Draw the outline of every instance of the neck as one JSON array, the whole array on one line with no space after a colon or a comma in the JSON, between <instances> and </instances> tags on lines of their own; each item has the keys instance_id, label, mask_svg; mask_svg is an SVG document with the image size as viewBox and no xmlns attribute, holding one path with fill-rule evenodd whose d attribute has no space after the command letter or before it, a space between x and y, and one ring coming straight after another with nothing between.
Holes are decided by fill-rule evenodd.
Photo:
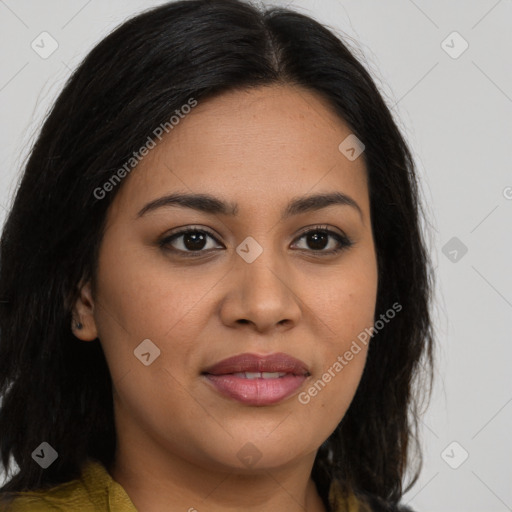
<instances>
[{"instance_id":1,"label":"neck","mask_svg":"<svg viewBox=\"0 0 512 512\"><path fill-rule=\"evenodd\" d=\"M124 489L139 512L159 512L163 510L170 512L201 512L206 509L210 512L233 512L241 510L252 512L283 510L290 512L325 512L325 508L314 483L310 476L315 454L309 454L301 460L295 460L284 467L241 472L236 469L223 471L218 468L208 468L179 458L173 455L163 454L161 448L155 451L142 449L137 444L137 452L123 449L123 445L119 443L114 464L109 470L112 476Z\"/></svg>"}]
</instances>

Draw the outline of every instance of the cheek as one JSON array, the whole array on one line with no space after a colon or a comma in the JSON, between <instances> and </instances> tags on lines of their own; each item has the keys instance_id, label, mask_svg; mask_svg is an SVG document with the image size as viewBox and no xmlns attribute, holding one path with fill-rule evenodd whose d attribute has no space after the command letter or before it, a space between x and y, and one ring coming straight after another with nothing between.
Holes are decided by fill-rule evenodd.
<instances>
[{"instance_id":1,"label":"cheek","mask_svg":"<svg viewBox=\"0 0 512 512\"><path fill-rule=\"evenodd\" d=\"M144 367L133 352L144 340L149 339L160 351L159 359L155 360L155 365L163 365L174 373L186 367L194 348L194 340L198 339L208 318L208 308L212 308L209 294L222 279L223 275L195 267L176 269L163 258L149 258L147 249L143 252L136 249L121 251L117 248L124 244L107 243L104 247L99 261L96 318L99 336L114 379L119 378L131 371L139 371ZM173 357L168 357L172 351Z\"/></svg>"},{"instance_id":2,"label":"cheek","mask_svg":"<svg viewBox=\"0 0 512 512\"><path fill-rule=\"evenodd\" d=\"M315 279L310 279L304 289L306 294L304 300L316 319L318 328L322 330L325 349L332 353L346 350L345 345L358 336L365 329L373 325L377 295L377 270L375 260L371 257L364 266L359 254L346 260L346 264L336 269L331 268L328 275Z\"/></svg>"},{"instance_id":3,"label":"cheek","mask_svg":"<svg viewBox=\"0 0 512 512\"><path fill-rule=\"evenodd\" d=\"M326 420L326 427L334 429L345 413L357 389L366 361L371 332L370 328L374 325L375 309L377 294L377 270L375 260L369 257L367 265L353 264L349 260L346 266L332 275L330 279L317 282L308 287L308 303L317 320L318 329L323 333L319 338L316 348L321 366L316 369L315 378L298 399L306 407L311 408L311 414L323 415Z\"/></svg>"},{"instance_id":4,"label":"cheek","mask_svg":"<svg viewBox=\"0 0 512 512\"><path fill-rule=\"evenodd\" d=\"M376 293L376 286L372 280L344 279L336 281L336 286L331 287L316 304L315 313L321 321L317 323L324 334L319 339L315 351L321 364L316 367L315 372L307 386L297 397L298 402L304 408L306 417L319 419L315 423L317 431L303 432L305 437L309 434L312 438L325 439L332 433L345 414L357 390L365 365L370 339L369 332L374 320ZM312 296L321 297L321 293L312 291Z\"/></svg>"},{"instance_id":5,"label":"cheek","mask_svg":"<svg viewBox=\"0 0 512 512\"><path fill-rule=\"evenodd\" d=\"M297 397L298 405L303 411L299 418L305 419L295 427L300 431L303 438L308 440L309 445L317 446L331 435L345 415L357 390L364 367L366 358L367 348L362 346L357 354L353 356L352 361L347 361L342 358L343 363L334 358L326 366L323 373L315 377L304 390Z\"/></svg>"}]
</instances>

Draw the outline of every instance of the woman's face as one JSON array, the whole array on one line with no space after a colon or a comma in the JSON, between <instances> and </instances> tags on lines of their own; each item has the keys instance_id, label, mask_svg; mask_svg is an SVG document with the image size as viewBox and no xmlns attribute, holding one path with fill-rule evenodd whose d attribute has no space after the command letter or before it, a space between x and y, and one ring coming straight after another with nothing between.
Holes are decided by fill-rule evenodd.
<instances>
[{"instance_id":1,"label":"woman's face","mask_svg":"<svg viewBox=\"0 0 512 512\"><path fill-rule=\"evenodd\" d=\"M85 328L77 335L87 340L99 336L112 375L119 452L143 459L182 460L216 470L275 468L307 459L312 462L317 449L343 418L359 384L368 348L357 336L373 325L377 290L377 266L370 219L369 200L363 157L348 159L338 147L352 132L319 97L301 88L273 86L226 93L198 104L125 179L109 211L106 231L101 245L95 295L87 303L87 285L77 308ZM307 198L335 194L349 196L355 204ZM191 198L180 203L162 199L175 194ZM231 364L213 366L225 359L250 353ZM191 200L197 194L212 196L210 201ZM179 233L193 226L199 232L185 235ZM353 243L345 247L344 237Z\"/></svg>"}]
</instances>

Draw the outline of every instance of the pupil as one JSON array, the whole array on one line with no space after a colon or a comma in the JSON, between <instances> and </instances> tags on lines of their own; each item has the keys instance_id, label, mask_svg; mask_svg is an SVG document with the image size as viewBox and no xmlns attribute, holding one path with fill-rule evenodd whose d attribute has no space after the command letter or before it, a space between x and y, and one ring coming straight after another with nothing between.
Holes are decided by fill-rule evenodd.
<instances>
[{"instance_id":1,"label":"pupil","mask_svg":"<svg viewBox=\"0 0 512 512\"><path fill-rule=\"evenodd\" d=\"M185 235L184 239L184 243L185 247L189 250L199 250L203 248L205 244L205 237L203 233L196 232L194 233L189 233Z\"/></svg>"},{"instance_id":2,"label":"pupil","mask_svg":"<svg viewBox=\"0 0 512 512\"><path fill-rule=\"evenodd\" d=\"M316 233L308 235L308 242L311 248L314 249L321 249L325 248L327 244L328 238L326 233L318 232L316 232Z\"/></svg>"}]
</instances>

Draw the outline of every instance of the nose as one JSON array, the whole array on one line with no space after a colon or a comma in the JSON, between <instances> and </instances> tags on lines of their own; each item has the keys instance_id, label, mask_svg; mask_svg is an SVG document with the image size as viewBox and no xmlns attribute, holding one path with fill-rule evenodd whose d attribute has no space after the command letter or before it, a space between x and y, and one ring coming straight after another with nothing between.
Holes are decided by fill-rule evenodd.
<instances>
[{"instance_id":1,"label":"nose","mask_svg":"<svg viewBox=\"0 0 512 512\"><path fill-rule=\"evenodd\" d=\"M297 281L293 279L292 271L284 263L278 264L272 254L268 251L264 251L254 262L248 263L241 258L237 260L229 276L229 285L221 306L220 315L224 324L230 327L239 327L246 324L251 329L260 333L267 333L273 330L287 330L298 324L302 314L302 310Z\"/></svg>"}]
</instances>

